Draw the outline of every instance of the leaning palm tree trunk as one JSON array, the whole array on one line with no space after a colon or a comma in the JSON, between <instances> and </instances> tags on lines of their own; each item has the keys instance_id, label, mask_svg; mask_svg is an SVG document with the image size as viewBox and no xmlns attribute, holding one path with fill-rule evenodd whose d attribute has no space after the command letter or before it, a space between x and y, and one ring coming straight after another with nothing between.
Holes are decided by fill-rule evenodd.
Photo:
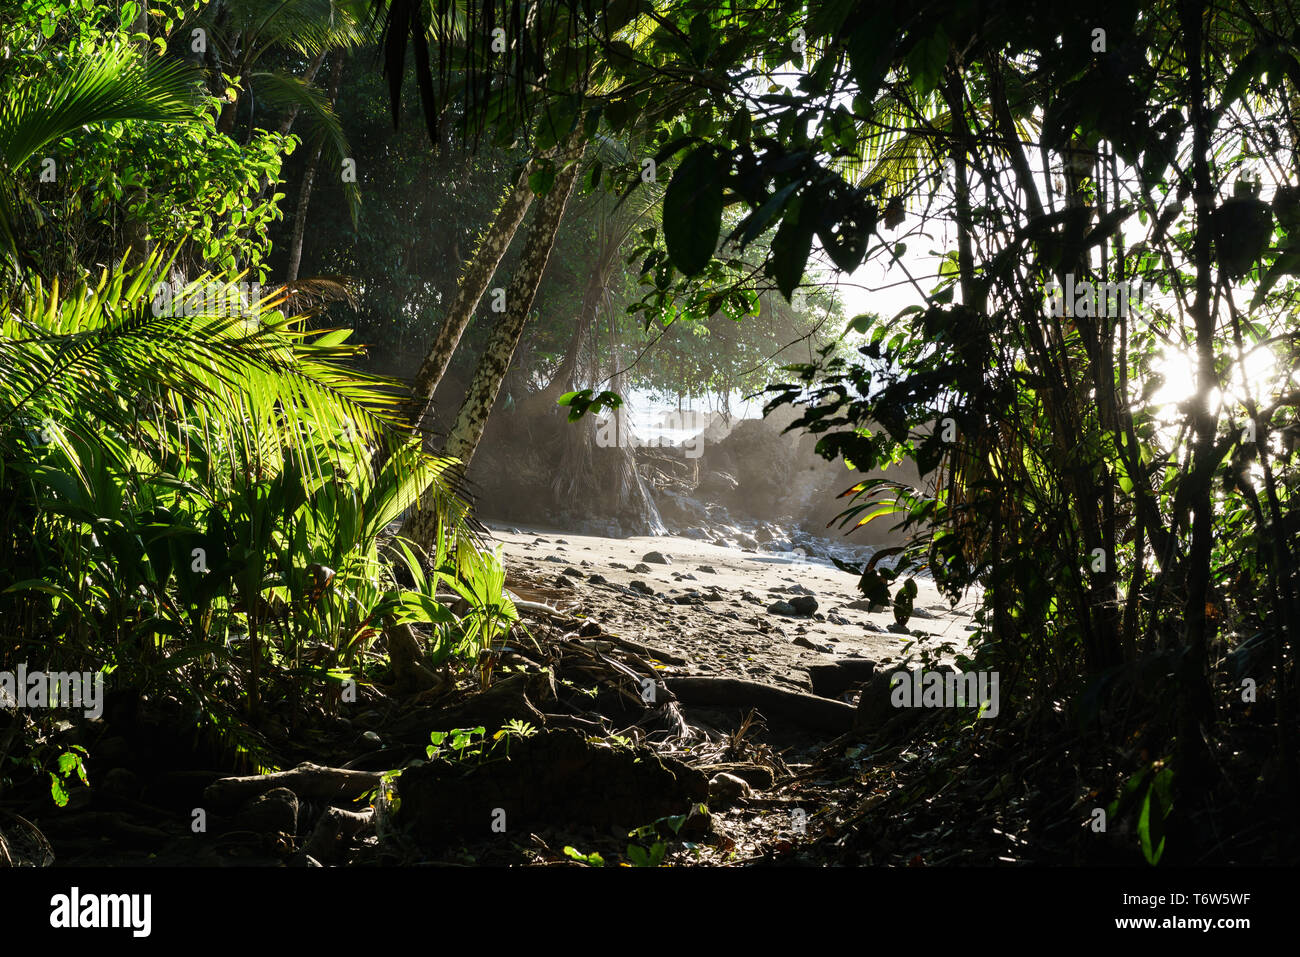
<instances>
[{"instance_id":1,"label":"leaning palm tree trunk","mask_svg":"<svg viewBox=\"0 0 1300 957\"><path fill-rule=\"evenodd\" d=\"M495 219L484 234L460 282L457 293L439 330L438 336L416 375L412 385L413 428L418 432L431 416L433 408L432 397L459 342L528 209L534 196L528 180L535 167L535 161L529 161L497 212Z\"/></svg>"},{"instance_id":2,"label":"leaning palm tree trunk","mask_svg":"<svg viewBox=\"0 0 1300 957\"><path fill-rule=\"evenodd\" d=\"M463 468L468 468L504 379L536 295L565 209L576 179L581 144L571 142L565 157L567 164L558 173L551 189L542 200L536 217L531 225L521 258L506 293L506 311L492 333L478 365L446 444L445 454L460 460ZM431 547L439 525L436 514L422 503L422 507L407 519L401 533L426 552Z\"/></svg>"}]
</instances>

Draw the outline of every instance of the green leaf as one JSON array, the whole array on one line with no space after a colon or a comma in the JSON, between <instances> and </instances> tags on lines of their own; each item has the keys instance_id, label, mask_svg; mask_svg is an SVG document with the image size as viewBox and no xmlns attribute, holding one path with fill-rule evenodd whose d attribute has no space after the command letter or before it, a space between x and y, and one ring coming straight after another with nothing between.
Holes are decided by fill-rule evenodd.
<instances>
[{"instance_id":1,"label":"green leaf","mask_svg":"<svg viewBox=\"0 0 1300 957\"><path fill-rule=\"evenodd\" d=\"M816 203L804 203L802 196L790 206L771 244L772 259L770 272L783 296L789 301L802 276L811 250L815 226L814 221Z\"/></svg>"},{"instance_id":2,"label":"green leaf","mask_svg":"<svg viewBox=\"0 0 1300 957\"><path fill-rule=\"evenodd\" d=\"M563 849L564 854L572 859L594 867L603 867L605 862L599 853L595 852L588 855L584 855L572 846L565 846Z\"/></svg>"},{"instance_id":3,"label":"green leaf","mask_svg":"<svg viewBox=\"0 0 1300 957\"><path fill-rule=\"evenodd\" d=\"M664 236L668 254L675 267L685 275L690 276L700 272L713 256L720 232L723 206L723 164L711 146L702 146L690 153L677 168L666 191L663 202Z\"/></svg>"},{"instance_id":4,"label":"green leaf","mask_svg":"<svg viewBox=\"0 0 1300 957\"><path fill-rule=\"evenodd\" d=\"M1300 275L1300 245L1296 248L1288 249L1280 254L1265 273L1251 302L1250 309L1256 309L1261 305L1272 288L1283 275Z\"/></svg>"},{"instance_id":5,"label":"green leaf","mask_svg":"<svg viewBox=\"0 0 1300 957\"><path fill-rule=\"evenodd\" d=\"M728 125L728 138L736 144L745 145L750 142L752 123L752 117L748 110L742 106L735 114Z\"/></svg>"},{"instance_id":6,"label":"green leaf","mask_svg":"<svg viewBox=\"0 0 1300 957\"><path fill-rule=\"evenodd\" d=\"M36 579L28 579L12 584L1 593L7 593L25 591L37 591L52 595L71 602L75 602L74 597L64 589L47 581Z\"/></svg>"},{"instance_id":7,"label":"green leaf","mask_svg":"<svg viewBox=\"0 0 1300 957\"><path fill-rule=\"evenodd\" d=\"M529 187L535 195L542 196L549 192L556 180L556 169L554 163L548 160L540 161L537 167L529 176Z\"/></svg>"},{"instance_id":8,"label":"green leaf","mask_svg":"<svg viewBox=\"0 0 1300 957\"><path fill-rule=\"evenodd\" d=\"M870 313L865 313L854 317L847 323L844 332L846 335L850 332L862 334L866 333L871 326L877 321L877 315Z\"/></svg>"},{"instance_id":9,"label":"green leaf","mask_svg":"<svg viewBox=\"0 0 1300 957\"><path fill-rule=\"evenodd\" d=\"M937 87L949 53L949 39L943 28L939 26L931 36L921 39L907 56L907 66L914 86L921 97L928 96Z\"/></svg>"}]
</instances>

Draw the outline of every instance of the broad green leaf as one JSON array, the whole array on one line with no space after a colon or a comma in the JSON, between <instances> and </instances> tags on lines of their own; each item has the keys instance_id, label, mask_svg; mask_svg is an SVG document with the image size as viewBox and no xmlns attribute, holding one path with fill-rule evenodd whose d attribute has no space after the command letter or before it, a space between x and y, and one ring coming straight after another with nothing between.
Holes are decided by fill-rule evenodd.
<instances>
[{"instance_id":1,"label":"broad green leaf","mask_svg":"<svg viewBox=\"0 0 1300 957\"><path fill-rule=\"evenodd\" d=\"M723 164L711 146L701 146L689 154L676 169L664 196L663 205L664 238L669 256L675 267L685 275L690 276L700 272L713 256L721 228L723 201Z\"/></svg>"}]
</instances>

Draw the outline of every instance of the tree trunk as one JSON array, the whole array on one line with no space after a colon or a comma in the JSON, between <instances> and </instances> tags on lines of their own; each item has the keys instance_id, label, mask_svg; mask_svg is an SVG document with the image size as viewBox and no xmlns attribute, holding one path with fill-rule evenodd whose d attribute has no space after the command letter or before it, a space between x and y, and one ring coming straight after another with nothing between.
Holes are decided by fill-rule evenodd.
<instances>
[{"instance_id":1,"label":"tree trunk","mask_svg":"<svg viewBox=\"0 0 1300 957\"><path fill-rule=\"evenodd\" d=\"M579 359L591 328L595 323L610 275L614 256L602 250L602 256L590 278L577 323L561 364L545 388L525 399L520 405L520 413L529 416L541 414L554 407L560 396L572 388Z\"/></svg>"},{"instance_id":2,"label":"tree trunk","mask_svg":"<svg viewBox=\"0 0 1300 957\"><path fill-rule=\"evenodd\" d=\"M433 395L484 293L532 201L533 195L528 179L537 166L531 159L500 206L494 220L482 238L461 280L455 297L438 332L438 336L416 375L411 390L412 428L418 433L431 418L433 411Z\"/></svg>"},{"instance_id":3,"label":"tree trunk","mask_svg":"<svg viewBox=\"0 0 1300 957\"><path fill-rule=\"evenodd\" d=\"M467 468L473 456L532 307L565 209L576 179L577 157L571 156L567 167L558 174L550 192L545 196L529 234L518 268L506 292L506 312L491 334L455 423L446 443L445 453L458 458Z\"/></svg>"},{"instance_id":4,"label":"tree trunk","mask_svg":"<svg viewBox=\"0 0 1300 957\"><path fill-rule=\"evenodd\" d=\"M1212 629L1207 613L1213 540L1214 510L1212 486L1216 464L1215 444L1216 420L1208 401L1218 383L1214 350L1215 318L1213 310L1211 230L1210 217L1215 196L1209 169L1209 121L1205 114L1202 33L1203 3L1192 0L1180 8L1184 34L1193 146L1192 164L1193 190L1196 206L1196 228L1191 259L1195 270L1195 292L1190 311L1196 330L1196 390L1194 402L1192 467L1185 480L1192 518L1192 539L1187 561L1184 656L1179 671L1181 695L1178 745L1180 777L1191 785L1199 784L1209 769L1209 752L1201 729L1213 721L1213 702L1206 676L1207 651Z\"/></svg>"},{"instance_id":5,"label":"tree trunk","mask_svg":"<svg viewBox=\"0 0 1300 957\"><path fill-rule=\"evenodd\" d=\"M309 87L315 80L316 76L326 57L330 51L323 48L309 66L302 79L304 84ZM301 110L300 104L295 104L281 123L277 131L282 135L286 135L290 132L295 121ZM332 97L332 101L338 99L335 93ZM342 55L341 49L338 55Z\"/></svg>"},{"instance_id":6,"label":"tree trunk","mask_svg":"<svg viewBox=\"0 0 1300 957\"><path fill-rule=\"evenodd\" d=\"M295 215L286 278L288 282L293 282L298 278L305 235L306 218L314 181L315 172L323 149L323 137L318 139L306 164L300 189ZM337 102L346 54L342 49L335 53L329 94L331 103Z\"/></svg>"},{"instance_id":7,"label":"tree trunk","mask_svg":"<svg viewBox=\"0 0 1300 957\"><path fill-rule=\"evenodd\" d=\"M460 460L462 469L468 468L517 346L540 284L566 206L576 180L581 144L572 141L563 158L564 166L557 175L550 191L542 199L514 275L506 292L506 311L494 329L480 360L446 444L445 453ZM436 512L428 498L404 523L401 534L414 542L418 549L426 551L432 546L438 525Z\"/></svg>"}]
</instances>

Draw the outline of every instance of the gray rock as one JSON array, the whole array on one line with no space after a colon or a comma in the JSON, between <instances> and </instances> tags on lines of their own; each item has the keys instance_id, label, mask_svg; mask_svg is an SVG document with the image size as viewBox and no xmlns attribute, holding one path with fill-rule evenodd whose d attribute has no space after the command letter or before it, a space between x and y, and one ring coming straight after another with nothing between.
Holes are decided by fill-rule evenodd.
<instances>
[{"instance_id":1,"label":"gray rock","mask_svg":"<svg viewBox=\"0 0 1300 957\"><path fill-rule=\"evenodd\" d=\"M793 605L783 600L779 600L771 604L767 609L769 614L773 614L787 616L792 616L796 615L796 611Z\"/></svg>"},{"instance_id":2,"label":"gray rock","mask_svg":"<svg viewBox=\"0 0 1300 957\"><path fill-rule=\"evenodd\" d=\"M822 653L830 653L834 650L830 645L816 642L802 634L793 639L792 644Z\"/></svg>"},{"instance_id":3,"label":"gray rock","mask_svg":"<svg viewBox=\"0 0 1300 957\"><path fill-rule=\"evenodd\" d=\"M587 577L587 581L592 584L607 584L607 579L603 576L597 573L593 573Z\"/></svg>"},{"instance_id":4,"label":"gray rock","mask_svg":"<svg viewBox=\"0 0 1300 957\"><path fill-rule=\"evenodd\" d=\"M811 616L818 610L818 604L815 598L805 595L801 595L790 599L789 604L794 610L796 614L803 616Z\"/></svg>"},{"instance_id":5,"label":"gray rock","mask_svg":"<svg viewBox=\"0 0 1300 957\"><path fill-rule=\"evenodd\" d=\"M841 658L831 662L814 664L807 668L814 693L823 697L836 698L853 687L874 679L878 664L873 660L861 658Z\"/></svg>"},{"instance_id":6,"label":"gray rock","mask_svg":"<svg viewBox=\"0 0 1300 957\"><path fill-rule=\"evenodd\" d=\"M660 552L656 551L651 551L642 556L642 562L667 565L672 564L671 560Z\"/></svg>"},{"instance_id":7,"label":"gray rock","mask_svg":"<svg viewBox=\"0 0 1300 957\"><path fill-rule=\"evenodd\" d=\"M888 610L888 606L883 604L873 603L867 599L860 599L848 603L846 607L850 609L869 612L870 613L879 613Z\"/></svg>"},{"instance_id":8,"label":"gray rock","mask_svg":"<svg viewBox=\"0 0 1300 957\"><path fill-rule=\"evenodd\" d=\"M701 565L697 567L697 571L710 574L717 574L716 569L709 565Z\"/></svg>"},{"instance_id":9,"label":"gray rock","mask_svg":"<svg viewBox=\"0 0 1300 957\"><path fill-rule=\"evenodd\" d=\"M631 570L635 573L648 573L653 570L646 564L642 562L634 566Z\"/></svg>"},{"instance_id":10,"label":"gray rock","mask_svg":"<svg viewBox=\"0 0 1300 957\"><path fill-rule=\"evenodd\" d=\"M561 575L576 578L580 578L584 577L582 572L572 567L566 567L561 573Z\"/></svg>"},{"instance_id":11,"label":"gray rock","mask_svg":"<svg viewBox=\"0 0 1300 957\"><path fill-rule=\"evenodd\" d=\"M653 595L657 594L656 590L643 581L635 580L630 583L629 587L645 595Z\"/></svg>"}]
</instances>

